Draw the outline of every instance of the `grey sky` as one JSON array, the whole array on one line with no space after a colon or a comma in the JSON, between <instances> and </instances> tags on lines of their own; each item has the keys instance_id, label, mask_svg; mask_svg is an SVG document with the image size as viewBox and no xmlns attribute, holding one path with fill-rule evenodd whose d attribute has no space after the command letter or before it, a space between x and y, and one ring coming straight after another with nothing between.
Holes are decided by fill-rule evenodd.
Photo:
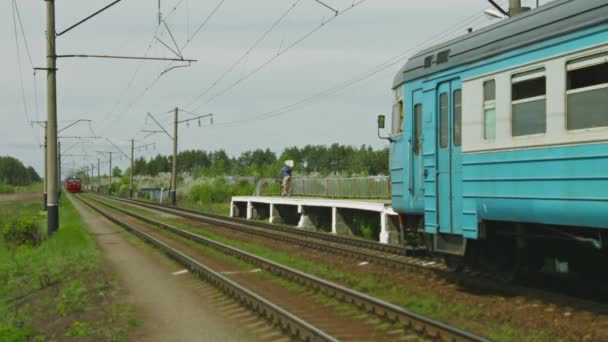
<instances>
[{"instance_id":1,"label":"grey sky","mask_svg":"<svg viewBox=\"0 0 608 342\"><path fill-rule=\"evenodd\" d=\"M368 0L338 17L239 85L208 103L207 99L247 74L299 38L333 16L332 12L312 0L301 0L280 25L231 73L199 102L188 105L220 76L296 0L226 0L218 11L182 52L184 57L198 59L191 67L174 69L154 82L169 63L90 59L63 59L58 62L58 111L60 128L76 119L85 118L93 120L92 125L79 124L61 134L67 136L88 136L93 133L110 138L126 152L128 139L135 138L141 144L157 142L157 150L139 151L142 156L171 152L171 141L164 135L156 134L145 139L141 129L156 129L151 120L145 120L145 112L152 112L169 130L172 120L171 108L179 106L201 114L213 113L216 125L199 128L197 124L180 126L180 149L224 149L232 156L245 150L268 147L278 152L286 146L335 143L381 147L386 143L376 138L375 119L377 114L390 112L392 78L406 58L371 77L321 101L269 119L230 125L226 123L249 119L308 97L361 74L410 49L415 50L441 33L447 32L451 36L464 34L467 26L477 28L491 22L480 13L491 6L484 0ZM124 0L110 10L57 39L58 53L114 54L143 56L152 41L149 56L171 56L171 52L152 39L157 26L157 0ZM0 38L3 48L0 84L0 155L13 155L42 172L42 129L29 127L23 103L13 25L12 0L0 2L0 12L3 16ZM179 3L167 21L181 47L219 1L161 0L165 16ZM45 63L45 2L29 0L17 0L34 65L42 68ZM34 80L23 42L19 33L21 64L29 120L44 120L46 116L46 74L39 73ZM107 4L111 0L58 0L57 5L57 31L61 30ZM64 169L97 162L96 150L114 150L106 142L94 141L72 146L68 154L87 154L88 158L65 159ZM325 0L334 8L342 10L351 6L354 0ZM163 28L157 34L167 43L172 42ZM66 149L78 140L65 139L61 149ZM128 162L124 159L115 161L123 170ZM38 104L35 100L34 83L37 88ZM472 19L464 26L463 19Z\"/></svg>"}]
</instances>

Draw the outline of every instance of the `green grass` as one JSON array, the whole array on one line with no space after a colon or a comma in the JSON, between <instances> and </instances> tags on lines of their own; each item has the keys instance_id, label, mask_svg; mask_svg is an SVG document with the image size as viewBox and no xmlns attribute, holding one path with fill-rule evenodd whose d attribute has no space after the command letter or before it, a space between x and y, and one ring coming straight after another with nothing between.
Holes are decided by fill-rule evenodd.
<instances>
[{"instance_id":1,"label":"green grass","mask_svg":"<svg viewBox=\"0 0 608 342\"><path fill-rule=\"evenodd\" d=\"M512 323L489 322L482 319L484 313L481 309L446 300L434 293L425 289L408 287L407 284L398 285L386 280L367 274L356 273L338 269L333 266L308 260L295 255L270 249L254 243L234 240L200 229L190 227L174 219L164 217L142 210L129 208L129 210L144 216L150 217L177 227L226 244L276 262L302 271L340 284L405 308L416 313L446 322L450 322L457 318L461 327L475 331L483 331L488 334L494 339L502 341L529 341L556 340L554 335L550 332L525 330ZM101 200L106 203L115 204L107 200Z\"/></svg>"},{"instance_id":2,"label":"green grass","mask_svg":"<svg viewBox=\"0 0 608 342\"><path fill-rule=\"evenodd\" d=\"M214 214L220 215L229 216L230 212L230 203L204 203L200 205L189 200L178 200L178 206L185 208L198 210Z\"/></svg>"},{"instance_id":3,"label":"green grass","mask_svg":"<svg viewBox=\"0 0 608 342\"><path fill-rule=\"evenodd\" d=\"M100 271L100 255L94 240L88 233L80 216L66 196L63 196L60 206L60 229L50 238L46 237L40 246L9 246L0 239L0 297L8 299L0 301L0 341L24 341L29 339L40 340L56 339L63 340L65 336L104 336L109 333L102 327L94 328L104 322L87 322L80 319L81 315L102 298L95 285L97 280L104 277ZM10 215L21 214L36 215L40 221L40 227L46 227L46 214L40 211L40 203L25 205L14 202L3 203L0 212L0 224ZM69 320L77 318L60 336L37 336L45 333L43 325L55 330L53 334L58 333L52 323L53 319L61 319L63 316ZM109 334L119 341L125 332ZM98 319L103 312L96 317L85 315L83 319ZM127 317L123 319L126 327Z\"/></svg>"},{"instance_id":4,"label":"green grass","mask_svg":"<svg viewBox=\"0 0 608 342\"><path fill-rule=\"evenodd\" d=\"M6 184L0 183L0 194L10 194L15 193L15 187L11 186Z\"/></svg>"}]
</instances>

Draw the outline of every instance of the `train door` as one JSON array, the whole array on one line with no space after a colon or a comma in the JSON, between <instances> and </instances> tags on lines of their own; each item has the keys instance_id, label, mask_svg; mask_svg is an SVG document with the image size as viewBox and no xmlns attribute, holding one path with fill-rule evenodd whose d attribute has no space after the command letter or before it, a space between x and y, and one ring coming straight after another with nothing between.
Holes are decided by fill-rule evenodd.
<instances>
[{"instance_id":1,"label":"train door","mask_svg":"<svg viewBox=\"0 0 608 342\"><path fill-rule=\"evenodd\" d=\"M410 153L411 157L409 161L410 172L408 172L410 178L409 181L409 188L414 201L415 201L424 197L423 159L423 96L421 91L415 91L413 94L412 104L413 102L413 113L411 122L412 126Z\"/></svg>"},{"instance_id":2,"label":"train door","mask_svg":"<svg viewBox=\"0 0 608 342\"><path fill-rule=\"evenodd\" d=\"M438 116L437 129L437 200L439 231L440 233L461 235L462 231L462 186L461 181L462 177L461 150L461 117L462 113L461 106L462 100L461 83L458 79L440 84L436 95L437 111Z\"/></svg>"}]
</instances>

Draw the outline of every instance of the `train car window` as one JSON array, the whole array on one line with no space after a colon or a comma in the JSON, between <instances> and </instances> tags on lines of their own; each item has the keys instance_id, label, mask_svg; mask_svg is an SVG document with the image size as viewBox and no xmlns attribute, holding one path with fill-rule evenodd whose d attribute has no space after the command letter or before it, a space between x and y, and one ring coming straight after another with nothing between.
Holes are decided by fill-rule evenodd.
<instances>
[{"instance_id":1,"label":"train car window","mask_svg":"<svg viewBox=\"0 0 608 342\"><path fill-rule=\"evenodd\" d=\"M573 130L608 126L608 115L606 111L608 104L608 54L601 54L570 61L567 65L567 130Z\"/></svg>"},{"instance_id":2,"label":"train car window","mask_svg":"<svg viewBox=\"0 0 608 342\"><path fill-rule=\"evenodd\" d=\"M541 68L519 74L513 75L512 82L512 136L521 136L546 133L546 78L544 68Z\"/></svg>"},{"instance_id":3,"label":"train car window","mask_svg":"<svg viewBox=\"0 0 608 342\"><path fill-rule=\"evenodd\" d=\"M447 147L448 143L448 109L449 111L448 104L448 94L443 92L440 96L440 147L443 148Z\"/></svg>"},{"instance_id":4,"label":"train car window","mask_svg":"<svg viewBox=\"0 0 608 342\"><path fill-rule=\"evenodd\" d=\"M420 155L422 144L422 124L423 120L422 113L422 104L416 104L414 108L414 124L415 128L414 133L414 152L416 155Z\"/></svg>"},{"instance_id":5,"label":"train car window","mask_svg":"<svg viewBox=\"0 0 608 342\"><path fill-rule=\"evenodd\" d=\"M401 100L396 103L395 103L393 107L392 122L392 134L394 135L398 135L402 133L404 129L404 105L402 100Z\"/></svg>"},{"instance_id":6,"label":"train car window","mask_svg":"<svg viewBox=\"0 0 608 342\"><path fill-rule=\"evenodd\" d=\"M462 136L462 90L456 90L453 94L453 122L454 120L453 129L453 144L456 146L461 146Z\"/></svg>"},{"instance_id":7,"label":"train car window","mask_svg":"<svg viewBox=\"0 0 608 342\"><path fill-rule=\"evenodd\" d=\"M483 83L483 92L484 100L483 104L484 122L484 139L488 140L495 139L496 135L496 114L495 105L496 93L495 80L490 80Z\"/></svg>"}]
</instances>

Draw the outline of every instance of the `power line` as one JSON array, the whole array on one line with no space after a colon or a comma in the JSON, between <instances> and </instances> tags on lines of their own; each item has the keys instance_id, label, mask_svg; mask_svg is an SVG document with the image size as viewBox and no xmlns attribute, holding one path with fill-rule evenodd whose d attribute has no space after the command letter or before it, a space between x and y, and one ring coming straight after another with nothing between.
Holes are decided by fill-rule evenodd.
<instances>
[{"instance_id":1,"label":"power line","mask_svg":"<svg viewBox=\"0 0 608 342\"><path fill-rule=\"evenodd\" d=\"M205 102L208 103L220 96L225 94L260 71L287 52L307 39L326 25L330 23L337 18L353 9L368 0L360 0L355 2L349 7L339 12L334 16L322 22L321 24L299 38L260 65L252 71L240 78L229 86L214 95ZM200 105L193 110L196 111L203 105Z\"/></svg>"},{"instance_id":2,"label":"power line","mask_svg":"<svg viewBox=\"0 0 608 342\"><path fill-rule=\"evenodd\" d=\"M136 67L134 72L126 86L121 92L119 97L112 107L112 108L105 116L109 118L101 128L102 132L109 125L114 123L120 114L125 111L118 111L118 108L123 101L126 95L133 85L145 61L140 61ZM149 42L144 56L148 56L155 44L155 38L161 27L160 22L156 27ZM127 107L128 107L127 111L131 109L135 104L135 102L140 100L146 92L154 86L158 82L160 75L155 78L155 80L144 89L146 90L136 97L136 101L132 101ZM171 16L183 2L185 0L179 0L174 6L166 15L164 20L168 20Z\"/></svg>"},{"instance_id":3,"label":"power line","mask_svg":"<svg viewBox=\"0 0 608 342\"><path fill-rule=\"evenodd\" d=\"M345 89L353 85L371 77L402 61L413 52L435 44L437 41L445 39L451 35L458 34L460 29L468 26L482 18L483 14L477 13L466 18L455 28L451 28L443 32L428 40L424 43L408 49L398 55L392 57L382 63L363 73L355 77L340 83L330 88L324 90L316 94L291 104L260 114L248 119L238 120L232 122L218 123L217 126L228 126L230 127L254 121L263 120L282 115L302 107L316 103L329 96L336 94Z\"/></svg>"},{"instance_id":4,"label":"power line","mask_svg":"<svg viewBox=\"0 0 608 342\"><path fill-rule=\"evenodd\" d=\"M185 107L189 107L207 94L211 90L216 86L231 72L262 42L283 20L297 5L301 0L296 0L293 4L276 19L272 24L249 48L246 52L242 55L227 69L206 89L191 102Z\"/></svg>"},{"instance_id":5,"label":"power line","mask_svg":"<svg viewBox=\"0 0 608 342\"><path fill-rule=\"evenodd\" d=\"M226 0L220 0L216 5L215 7L203 21L194 32L187 40L181 49L182 50L184 50L189 43L199 34L204 27L219 9Z\"/></svg>"},{"instance_id":6,"label":"power line","mask_svg":"<svg viewBox=\"0 0 608 342\"><path fill-rule=\"evenodd\" d=\"M32 120L30 118L27 103L23 79L21 59L21 54L18 36L17 22L16 11L16 4L14 0L12 2L12 10L13 28L16 47L17 60L18 66L18 70L20 82L21 94L25 114L28 126L31 125Z\"/></svg>"}]
</instances>

